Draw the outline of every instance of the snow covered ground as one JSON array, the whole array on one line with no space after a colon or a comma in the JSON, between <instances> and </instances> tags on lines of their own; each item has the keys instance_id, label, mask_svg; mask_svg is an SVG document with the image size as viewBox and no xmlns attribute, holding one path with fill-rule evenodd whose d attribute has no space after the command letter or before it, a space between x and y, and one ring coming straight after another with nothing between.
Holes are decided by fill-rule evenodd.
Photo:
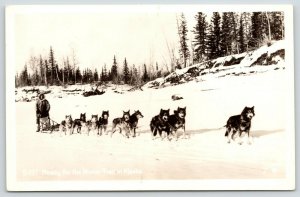
<instances>
[{"instance_id":1,"label":"snow covered ground","mask_svg":"<svg viewBox=\"0 0 300 197\"><path fill-rule=\"evenodd\" d=\"M286 70L281 69L277 70L271 69L266 72L243 76L214 77L204 81L193 81L179 85L158 89L144 88L144 91L124 92L124 94L116 94L109 88L105 94L98 96L84 97L80 95L71 95L60 98L52 96L46 96L51 105L50 115L53 120L60 122L66 114L71 114L73 118L79 118L80 113L86 112L88 120L94 114L101 114L102 110L109 110L110 114L109 121L110 126L113 118L122 116L123 111L140 110L145 117L139 121L138 137L127 139L116 133L112 138L105 136L98 137L94 135L89 136L76 134L71 136L66 136L58 134L36 133L34 102L16 102L17 170L17 179L21 181L32 180L115 180L188 179L257 179L284 178L286 174L287 162L286 158L287 146L286 140L288 132L295 132L286 129L288 123L286 118L287 110L286 102L287 80ZM152 117L158 114L161 108L175 110L178 106L187 107L186 128L190 138L176 141L151 140L149 124ZM239 114L245 106L255 106L255 116L252 121L252 145L232 143L228 144L224 135L225 131L224 126L229 116ZM179 93L183 98L182 100L172 101L171 96Z\"/></svg>"},{"instance_id":2,"label":"snow covered ground","mask_svg":"<svg viewBox=\"0 0 300 197\"><path fill-rule=\"evenodd\" d=\"M113 118L122 116L123 112L128 110L132 113L136 110L140 110L144 116L139 122L136 138L126 139L118 133L111 138L106 135L99 137L93 134L89 136L77 134L64 136L59 133L36 133L35 114L35 102L16 102L16 175L18 181L53 180L174 180L241 179L283 179L287 176L290 166L289 155L291 139L294 130L289 129L292 117L289 111L291 105L289 96L290 80L290 68L278 54L268 59L275 65L260 65L250 66L264 54L274 54L284 48L284 42L278 42L269 47L264 47L250 54L245 54L243 59L239 64L231 66L218 66L219 70L214 65L207 74L197 76L191 81L180 84L166 84L164 78L156 79L160 83L165 83L156 89L149 87L150 82L144 86L143 90L127 91L129 87L122 86L106 88L103 95L83 97L80 92L76 94L69 94L60 87L50 87L51 93L45 95L51 105L50 115L52 120L60 123L65 116L71 114L73 118L79 118L80 113L86 113L89 120L92 114L101 115L102 110L109 110L109 131ZM160 109L170 109L172 113L178 107L187 107L186 128L189 138L169 141L152 140L149 126L151 118L159 113ZM251 107L255 106L255 115L252 120L251 137L252 144L239 145L234 142L229 144L224 136L225 130L224 126L230 116L240 114L245 106ZM34 98L36 93L30 95L22 93L22 89L16 89L16 101L28 96ZM90 86L69 86L69 90L79 89L84 90L90 90ZM171 99L172 95L180 95L183 99L175 101ZM225 62L225 58L218 58L215 63ZM180 71L180 75L184 74L189 68ZM263 64L265 61L256 61ZM235 58L243 56L238 54Z\"/></svg>"}]
</instances>

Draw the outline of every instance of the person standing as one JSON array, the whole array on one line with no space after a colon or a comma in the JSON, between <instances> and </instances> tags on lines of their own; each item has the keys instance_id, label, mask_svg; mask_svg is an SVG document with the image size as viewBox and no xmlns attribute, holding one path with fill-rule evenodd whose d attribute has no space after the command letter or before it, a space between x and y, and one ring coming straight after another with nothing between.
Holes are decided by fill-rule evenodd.
<instances>
[{"instance_id":1,"label":"person standing","mask_svg":"<svg viewBox=\"0 0 300 197\"><path fill-rule=\"evenodd\" d=\"M36 103L36 117L37 131L35 132L39 132L40 130L40 118L44 118L48 117L49 118L50 105L47 99L45 99L45 96L42 92L38 97L38 99Z\"/></svg>"}]
</instances>

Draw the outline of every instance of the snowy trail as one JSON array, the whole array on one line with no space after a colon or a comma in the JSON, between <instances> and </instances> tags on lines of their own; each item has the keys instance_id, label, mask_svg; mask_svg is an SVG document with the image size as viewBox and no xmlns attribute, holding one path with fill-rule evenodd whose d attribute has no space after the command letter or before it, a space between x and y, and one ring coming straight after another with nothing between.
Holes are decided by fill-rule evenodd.
<instances>
[{"instance_id":1,"label":"snowy trail","mask_svg":"<svg viewBox=\"0 0 300 197\"><path fill-rule=\"evenodd\" d=\"M17 179L22 180L130 180L169 179L228 179L239 178L243 179L264 178L284 178L286 171L286 140L287 132L294 132L286 130L286 119L282 117L286 114L286 101L284 95L287 89L285 70L267 72L250 76L223 78L200 82L192 82L180 85L158 89L145 89L141 91L129 92L121 95L108 90L104 95L85 98L81 95L62 98L47 98L51 104L51 118L59 123L68 113L77 119L80 113L87 112L87 119L93 114L101 114L102 110L109 110L110 114L109 121L122 115L122 110L140 110L145 117L139 120L138 136L127 140L117 133L111 138L105 135L100 137L83 135L61 136L57 133L50 135L46 133L36 133L34 102L28 103L16 102L17 126ZM187 106L186 128L191 138L171 141L152 140L149 130L149 123L152 117L158 114L160 108L175 110L179 106ZM253 137L253 144L248 146L247 142L241 146L236 143L228 144L224 135L225 131L222 127L230 116L238 114L246 106L255 106L255 115L253 119L251 133ZM171 101L171 95L180 93L185 99L175 101Z\"/></svg>"}]
</instances>

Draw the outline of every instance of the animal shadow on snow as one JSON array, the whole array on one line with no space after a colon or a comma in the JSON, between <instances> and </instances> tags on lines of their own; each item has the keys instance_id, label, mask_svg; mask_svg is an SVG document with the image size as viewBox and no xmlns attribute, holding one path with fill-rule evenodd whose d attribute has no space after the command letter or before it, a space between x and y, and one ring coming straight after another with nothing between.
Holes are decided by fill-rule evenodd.
<instances>
[{"instance_id":1,"label":"animal shadow on snow","mask_svg":"<svg viewBox=\"0 0 300 197\"><path fill-rule=\"evenodd\" d=\"M257 138L268 135L274 134L280 132L284 132L284 129L277 129L275 130L259 130L251 131L250 135L253 137Z\"/></svg>"}]
</instances>

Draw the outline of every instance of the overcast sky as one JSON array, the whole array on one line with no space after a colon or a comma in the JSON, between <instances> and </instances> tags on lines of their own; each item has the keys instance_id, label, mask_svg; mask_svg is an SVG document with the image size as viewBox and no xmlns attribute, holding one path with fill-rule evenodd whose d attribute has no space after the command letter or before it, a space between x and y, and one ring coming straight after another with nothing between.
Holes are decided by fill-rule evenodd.
<instances>
[{"instance_id":1,"label":"overcast sky","mask_svg":"<svg viewBox=\"0 0 300 197\"><path fill-rule=\"evenodd\" d=\"M172 12L111 13L107 12L105 13L68 13L64 14L60 13L53 14L49 13L29 13L16 15L15 20L15 42L17 71L20 71L29 60L31 55L39 57L40 53L44 58L48 58L50 46L53 48L56 60L61 66L64 57L72 57L72 50L74 50L80 68L84 68L88 67L100 69L106 63L109 69L115 54L119 64L123 65L125 56L130 66L134 64L138 66L144 63L149 64L150 61L156 62L160 65L169 61L169 55L167 46L167 42L172 46L178 46L178 40L176 16L180 17L180 13ZM185 14L190 31L195 23L194 17L197 12L186 12Z\"/></svg>"}]
</instances>

